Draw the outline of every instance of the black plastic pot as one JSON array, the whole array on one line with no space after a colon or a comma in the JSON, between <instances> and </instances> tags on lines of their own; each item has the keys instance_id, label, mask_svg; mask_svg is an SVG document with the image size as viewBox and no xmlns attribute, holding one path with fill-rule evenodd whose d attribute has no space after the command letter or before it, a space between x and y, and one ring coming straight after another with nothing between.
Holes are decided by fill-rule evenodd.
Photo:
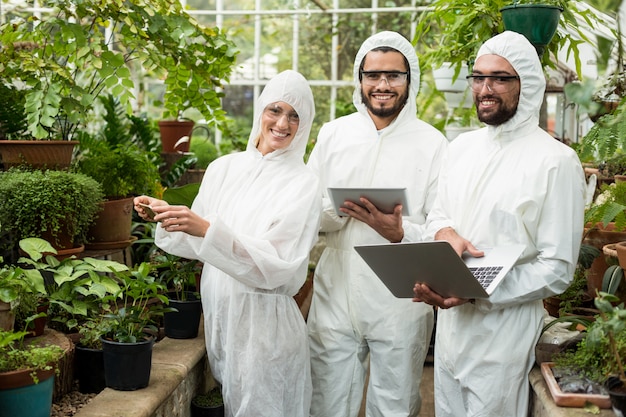
<instances>
[{"instance_id":1,"label":"black plastic pot","mask_svg":"<svg viewBox=\"0 0 626 417\"><path fill-rule=\"evenodd\" d=\"M105 378L106 386L116 390L127 391L135 390L147 387L149 383L151 366L152 350L155 340L154 336L147 336L146 339L136 343L120 343L101 338L103 347Z\"/></svg>"},{"instance_id":2,"label":"black plastic pot","mask_svg":"<svg viewBox=\"0 0 626 417\"><path fill-rule=\"evenodd\" d=\"M609 396L611 401L612 408L617 417L622 417L626 416L626 385L617 377L610 377L605 384L609 392Z\"/></svg>"},{"instance_id":3,"label":"black plastic pot","mask_svg":"<svg viewBox=\"0 0 626 417\"><path fill-rule=\"evenodd\" d=\"M74 361L75 367L75 377L78 381L79 387L79 392L84 393L100 393L106 386L104 367L104 357L102 349L95 349L87 348L76 344Z\"/></svg>"},{"instance_id":4,"label":"black plastic pot","mask_svg":"<svg viewBox=\"0 0 626 417\"><path fill-rule=\"evenodd\" d=\"M175 293L168 293L169 303L169 307L175 308L177 312L169 312L164 314L164 332L167 337L178 339L188 339L197 337L202 309L201 300L192 292L185 292L186 297L186 301L177 300Z\"/></svg>"}]
</instances>

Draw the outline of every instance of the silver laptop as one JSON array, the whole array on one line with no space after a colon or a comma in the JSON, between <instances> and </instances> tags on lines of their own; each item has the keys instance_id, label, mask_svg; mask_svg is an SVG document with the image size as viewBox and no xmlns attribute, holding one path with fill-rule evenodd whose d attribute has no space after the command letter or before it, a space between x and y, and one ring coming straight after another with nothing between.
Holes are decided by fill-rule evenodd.
<instances>
[{"instance_id":1,"label":"silver laptop","mask_svg":"<svg viewBox=\"0 0 626 417\"><path fill-rule=\"evenodd\" d=\"M396 205L402 204L403 208L402 215L410 215L407 198L406 188L356 188L328 187L329 196L337 214L343 217L348 215L339 210L346 200L353 202L358 205L363 206L359 199L364 196L377 207L381 211L387 214L392 213Z\"/></svg>"},{"instance_id":2,"label":"silver laptop","mask_svg":"<svg viewBox=\"0 0 626 417\"><path fill-rule=\"evenodd\" d=\"M355 246L355 249L391 292L397 298L414 298L413 288L416 282L426 283L432 290L445 297L476 298L487 298L514 265L524 249L524 245L513 245L481 250L485 253L485 257L477 258L469 256L459 257L447 241L430 241L426 242L367 245Z\"/></svg>"}]
</instances>

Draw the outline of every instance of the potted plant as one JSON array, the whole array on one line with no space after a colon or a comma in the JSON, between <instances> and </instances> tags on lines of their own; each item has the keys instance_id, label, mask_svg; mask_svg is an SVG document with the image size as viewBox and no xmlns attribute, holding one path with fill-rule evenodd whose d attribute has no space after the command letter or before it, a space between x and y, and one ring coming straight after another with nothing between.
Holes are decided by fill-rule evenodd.
<instances>
[{"instance_id":1,"label":"potted plant","mask_svg":"<svg viewBox=\"0 0 626 417\"><path fill-rule=\"evenodd\" d=\"M107 320L108 332L100 338L103 346L104 359L105 379L107 387L123 391L140 389L148 386L150 377L152 349L158 331L155 320L169 310L165 306L168 300L163 294L165 286L157 281L153 275L151 266L147 263L143 263L128 271L114 271L114 275L119 280L120 290L117 294L103 297L103 317Z\"/></svg>"},{"instance_id":2,"label":"potted plant","mask_svg":"<svg viewBox=\"0 0 626 417\"><path fill-rule=\"evenodd\" d=\"M14 19L0 26L0 43L3 47L0 65L3 69L1 81L17 89L25 87L25 108L29 132L37 139L72 139L77 128L83 124L97 97L107 91L115 95L129 111L135 92L139 91L138 74L147 74L156 79L162 78L165 90L163 98L164 118L176 119L183 110L194 107L208 122L221 122L225 114L221 108L219 87L228 76L235 61L236 48L218 28L206 28L188 14L180 3L163 0L108 2L90 1L45 1L38 3L41 8L51 7L51 12L42 16L34 26L27 5L13 9Z\"/></svg>"},{"instance_id":3,"label":"potted plant","mask_svg":"<svg viewBox=\"0 0 626 417\"><path fill-rule=\"evenodd\" d=\"M19 417L46 416L50 415L54 386L55 365L65 353L62 348L54 345L46 346L40 346L33 341L26 343L24 337L28 332L9 332L0 330L0 415L4 416Z\"/></svg>"},{"instance_id":4,"label":"potted plant","mask_svg":"<svg viewBox=\"0 0 626 417\"><path fill-rule=\"evenodd\" d=\"M58 256L79 252L83 249L88 229L99 209L99 204L102 200L101 186L93 179L83 174L60 171L24 171L14 169L0 173L0 229L12 232L15 244L21 239L29 237L41 237L48 241L59 251Z\"/></svg>"},{"instance_id":5,"label":"potted plant","mask_svg":"<svg viewBox=\"0 0 626 417\"><path fill-rule=\"evenodd\" d=\"M0 269L0 330L10 331L14 329L15 315L14 309L20 303L20 297L24 290L25 283L23 279L23 275L20 268L16 268L11 265L3 265ZM4 260L0 256L0 263Z\"/></svg>"},{"instance_id":6,"label":"potted plant","mask_svg":"<svg viewBox=\"0 0 626 417\"><path fill-rule=\"evenodd\" d=\"M622 397L626 391L623 387L626 380L623 358L626 354L626 313L623 303L619 304L619 299L611 294L600 292L594 301L599 313L587 329L584 337L575 350L559 353L554 357L555 368L564 368L598 383L607 385L613 406L616 410L618 400L613 400L613 392L622 390ZM623 403L618 410L622 413L626 412Z\"/></svg>"},{"instance_id":7,"label":"potted plant","mask_svg":"<svg viewBox=\"0 0 626 417\"><path fill-rule=\"evenodd\" d=\"M98 135L90 135L83 131L79 133L80 141L79 150L72 166L73 170L89 176L97 181L102 187L105 199L101 204L101 209L96 219L89 229L87 247L92 250L122 248L127 247L131 242L131 227L133 208L133 196L142 194L160 195L160 176L158 164L150 153L142 148L140 144L150 142L152 133L147 120L124 114L119 101L112 96L100 97L104 110L103 119L105 123Z\"/></svg>"},{"instance_id":8,"label":"potted plant","mask_svg":"<svg viewBox=\"0 0 626 417\"><path fill-rule=\"evenodd\" d=\"M199 283L199 277L202 271L202 265L201 261L187 259L167 253L161 253L154 258L156 270L159 274L159 279L167 288L168 305L174 310L164 314L164 332L167 337L181 339L195 338L198 334L198 329L202 312L202 306L196 283Z\"/></svg>"},{"instance_id":9,"label":"potted plant","mask_svg":"<svg viewBox=\"0 0 626 417\"><path fill-rule=\"evenodd\" d=\"M224 405L220 387L216 386L206 393L196 395L191 402L191 417L224 417Z\"/></svg>"}]
</instances>

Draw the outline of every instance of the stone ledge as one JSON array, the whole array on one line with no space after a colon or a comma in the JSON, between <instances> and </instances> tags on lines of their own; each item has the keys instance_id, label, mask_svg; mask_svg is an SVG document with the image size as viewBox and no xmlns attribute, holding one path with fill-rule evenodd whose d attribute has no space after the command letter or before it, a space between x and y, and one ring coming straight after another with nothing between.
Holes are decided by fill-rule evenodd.
<instances>
[{"instance_id":1,"label":"stone ledge","mask_svg":"<svg viewBox=\"0 0 626 417\"><path fill-rule=\"evenodd\" d=\"M214 384L211 379L206 355L203 326L201 321L199 335L194 339L171 339L166 337L154 345L153 352L151 373L148 387L135 391L119 391L106 388L79 411L75 417L190 417L190 399L206 387Z\"/></svg>"}]
</instances>

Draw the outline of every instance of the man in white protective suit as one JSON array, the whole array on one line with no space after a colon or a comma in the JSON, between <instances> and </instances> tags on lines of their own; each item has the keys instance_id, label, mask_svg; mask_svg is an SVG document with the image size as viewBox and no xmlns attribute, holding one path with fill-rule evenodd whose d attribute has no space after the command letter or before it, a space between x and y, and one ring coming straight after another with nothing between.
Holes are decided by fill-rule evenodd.
<instances>
[{"instance_id":1,"label":"man in white protective suit","mask_svg":"<svg viewBox=\"0 0 626 417\"><path fill-rule=\"evenodd\" d=\"M246 151L220 157L209 165L191 209L183 206L170 206L164 201L145 196L135 198L135 209L144 218L149 217L139 203L149 204L156 214L154 220L159 222L155 243L165 251L185 258L198 259L204 263L201 281L201 292L207 353L213 375L221 383L227 417L308 417L311 397L310 363L306 323L293 297L306 280L310 251L318 238L320 207L317 178L305 165L303 159L315 112L313 95L305 78L297 72L289 70L280 73L268 82L259 98Z\"/></svg>"},{"instance_id":2,"label":"man in white protective suit","mask_svg":"<svg viewBox=\"0 0 626 417\"><path fill-rule=\"evenodd\" d=\"M385 31L368 38L357 53L353 71L355 83L353 102L358 111L325 124L320 131L308 164L320 176L323 206L321 231L326 233L326 247L316 267L313 298L307 321L310 336L313 384L312 417L353 417L359 414L369 362L369 381L366 398L366 416L417 416L421 405L419 385L433 327L433 308L394 297L354 249L355 245L421 240L423 223L434 200L439 169L447 144L446 139L437 129L416 118L416 97L421 83L418 60L413 46L399 33ZM335 213L328 196L327 187L407 187L410 215L402 217L402 205L397 205L393 214L383 214L366 199L364 208L347 201L344 211L349 217L340 217Z\"/></svg>"},{"instance_id":3,"label":"man in white protective suit","mask_svg":"<svg viewBox=\"0 0 626 417\"><path fill-rule=\"evenodd\" d=\"M434 240L448 240L460 256L465 250L474 256L482 256L484 248L510 244L524 244L525 249L516 264L489 298L472 300L441 297L422 284L415 284L415 300L438 306L434 367L435 387L435 410L437 417L527 417L529 398L529 373L535 360L534 349L543 325L544 312L542 299L563 292L572 280L577 261L583 228L585 181L582 167L576 154L571 148L555 139L537 125L546 84L542 67L534 48L524 36L513 32L504 32L485 42L479 50L471 73L468 77L479 119L486 124L485 128L460 135L450 144L446 161L441 171L437 200L428 217L427 232Z\"/></svg>"}]
</instances>

